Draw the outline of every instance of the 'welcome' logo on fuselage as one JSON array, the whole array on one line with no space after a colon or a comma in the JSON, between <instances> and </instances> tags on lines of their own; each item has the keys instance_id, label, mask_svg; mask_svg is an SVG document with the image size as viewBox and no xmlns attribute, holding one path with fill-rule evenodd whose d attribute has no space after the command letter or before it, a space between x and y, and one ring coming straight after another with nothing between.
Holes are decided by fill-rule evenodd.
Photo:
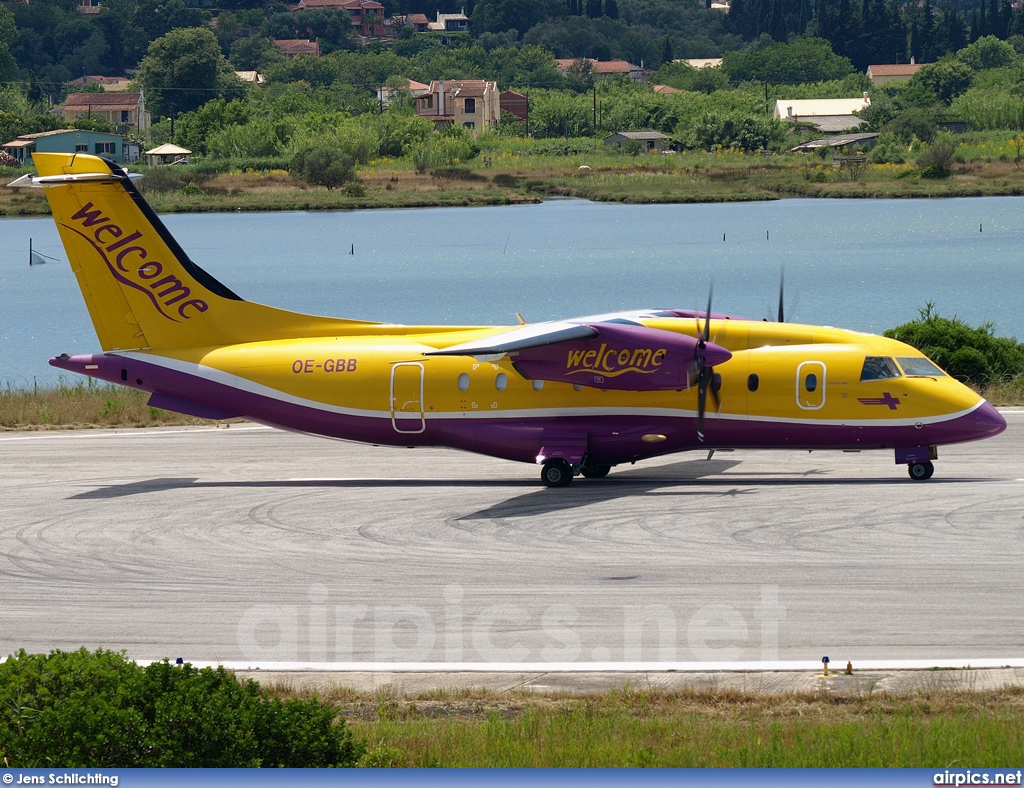
<instances>
[{"instance_id":1,"label":"'welcome' logo on fuselage","mask_svg":"<svg viewBox=\"0 0 1024 788\"><path fill-rule=\"evenodd\" d=\"M143 244L143 234L137 230L127 233L89 202L71 217L80 226L62 225L85 239L96 249L112 274L118 281L143 293L149 298L162 316L177 323L179 318L187 320L194 315L186 313L190 308L199 314L208 310L206 301L191 297L191 290L179 277L165 272L167 267L164 263L149 259L149 253Z\"/></svg>"},{"instance_id":2,"label":"'welcome' logo on fuselage","mask_svg":"<svg viewBox=\"0 0 1024 788\"><path fill-rule=\"evenodd\" d=\"M667 354L667 349L639 348L615 350L603 343L598 350L569 350L567 357L567 375L583 372L590 373L598 373L606 377L614 377L631 372L650 374L657 371L663 363Z\"/></svg>"}]
</instances>

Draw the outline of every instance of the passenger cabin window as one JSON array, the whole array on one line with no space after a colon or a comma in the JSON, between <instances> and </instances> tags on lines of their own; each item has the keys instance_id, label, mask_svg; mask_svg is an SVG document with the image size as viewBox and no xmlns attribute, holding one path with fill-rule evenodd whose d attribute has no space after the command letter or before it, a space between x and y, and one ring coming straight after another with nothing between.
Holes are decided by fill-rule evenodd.
<instances>
[{"instance_id":1,"label":"passenger cabin window","mask_svg":"<svg viewBox=\"0 0 1024 788\"><path fill-rule=\"evenodd\" d=\"M815 392L818 386L818 381L817 376L813 373L811 373L806 376L805 383L805 387L808 392Z\"/></svg>"},{"instance_id":2,"label":"passenger cabin window","mask_svg":"<svg viewBox=\"0 0 1024 788\"><path fill-rule=\"evenodd\" d=\"M470 383L469 375L466 373L461 373L458 377L457 381L458 389L463 392L467 391L469 387Z\"/></svg>"},{"instance_id":3,"label":"passenger cabin window","mask_svg":"<svg viewBox=\"0 0 1024 788\"><path fill-rule=\"evenodd\" d=\"M507 378L506 374L502 372L496 376L495 385L497 391L502 392L506 390L507 384Z\"/></svg>"},{"instance_id":4,"label":"passenger cabin window","mask_svg":"<svg viewBox=\"0 0 1024 788\"><path fill-rule=\"evenodd\" d=\"M866 357L862 370L860 382L897 378L901 376L899 369L893 359L888 357Z\"/></svg>"},{"instance_id":5,"label":"passenger cabin window","mask_svg":"<svg viewBox=\"0 0 1024 788\"><path fill-rule=\"evenodd\" d=\"M757 374L749 374L747 383L749 392L757 392L759 385L759 378Z\"/></svg>"},{"instance_id":6,"label":"passenger cabin window","mask_svg":"<svg viewBox=\"0 0 1024 788\"><path fill-rule=\"evenodd\" d=\"M928 359L923 357L899 357L896 359L906 376L911 377L939 377L946 376L944 372Z\"/></svg>"}]
</instances>

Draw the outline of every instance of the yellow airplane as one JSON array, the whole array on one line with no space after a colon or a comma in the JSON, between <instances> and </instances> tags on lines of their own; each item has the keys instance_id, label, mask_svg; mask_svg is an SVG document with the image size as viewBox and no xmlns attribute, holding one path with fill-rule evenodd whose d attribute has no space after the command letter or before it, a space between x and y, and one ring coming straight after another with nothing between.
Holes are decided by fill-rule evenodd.
<instances>
[{"instance_id":1,"label":"yellow airplane","mask_svg":"<svg viewBox=\"0 0 1024 788\"><path fill-rule=\"evenodd\" d=\"M400 446L445 446L542 466L541 479L549 487L566 486L576 476L602 478L616 465L693 449L894 450L896 464L907 464L912 480L930 479L938 446L997 435L1007 426L1000 414L975 392L950 377L913 347L879 336L828 327L782 323L755 321L711 313L666 309L634 311L512 327L409 326L310 316L245 301L190 260L122 169L105 159L84 154L36 153L37 176L24 176L10 185L43 187L104 352L52 358L52 366L149 392L151 406L212 419L239 416L279 428L333 438Z\"/></svg>"}]
</instances>

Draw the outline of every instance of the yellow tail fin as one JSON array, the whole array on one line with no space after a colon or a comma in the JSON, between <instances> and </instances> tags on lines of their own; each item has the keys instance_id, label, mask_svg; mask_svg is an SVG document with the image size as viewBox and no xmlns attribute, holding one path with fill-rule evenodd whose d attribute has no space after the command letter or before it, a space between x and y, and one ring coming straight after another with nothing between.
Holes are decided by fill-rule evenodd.
<instances>
[{"instance_id":1,"label":"yellow tail fin","mask_svg":"<svg viewBox=\"0 0 1024 788\"><path fill-rule=\"evenodd\" d=\"M105 159L85 154L36 153L33 157L39 174L32 184L43 186L72 268L75 273L103 349L152 349L224 345L244 342L348 333L360 326L373 325L358 321L313 317L245 301L189 259L122 169Z\"/></svg>"}]
</instances>

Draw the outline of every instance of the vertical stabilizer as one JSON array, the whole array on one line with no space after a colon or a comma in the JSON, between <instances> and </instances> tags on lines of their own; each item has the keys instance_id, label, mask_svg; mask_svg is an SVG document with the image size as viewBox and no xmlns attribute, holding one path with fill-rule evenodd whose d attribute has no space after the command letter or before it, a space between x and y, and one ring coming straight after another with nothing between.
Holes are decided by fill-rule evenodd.
<instances>
[{"instance_id":1,"label":"vertical stabilizer","mask_svg":"<svg viewBox=\"0 0 1024 788\"><path fill-rule=\"evenodd\" d=\"M72 269L76 275L103 350L213 346L252 341L340 333L360 322L311 317L245 301L189 259L123 170L106 160L85 154L38 153L33 156L39 175L31 184L44 187Z\"/></svg>"}]
</instances>

